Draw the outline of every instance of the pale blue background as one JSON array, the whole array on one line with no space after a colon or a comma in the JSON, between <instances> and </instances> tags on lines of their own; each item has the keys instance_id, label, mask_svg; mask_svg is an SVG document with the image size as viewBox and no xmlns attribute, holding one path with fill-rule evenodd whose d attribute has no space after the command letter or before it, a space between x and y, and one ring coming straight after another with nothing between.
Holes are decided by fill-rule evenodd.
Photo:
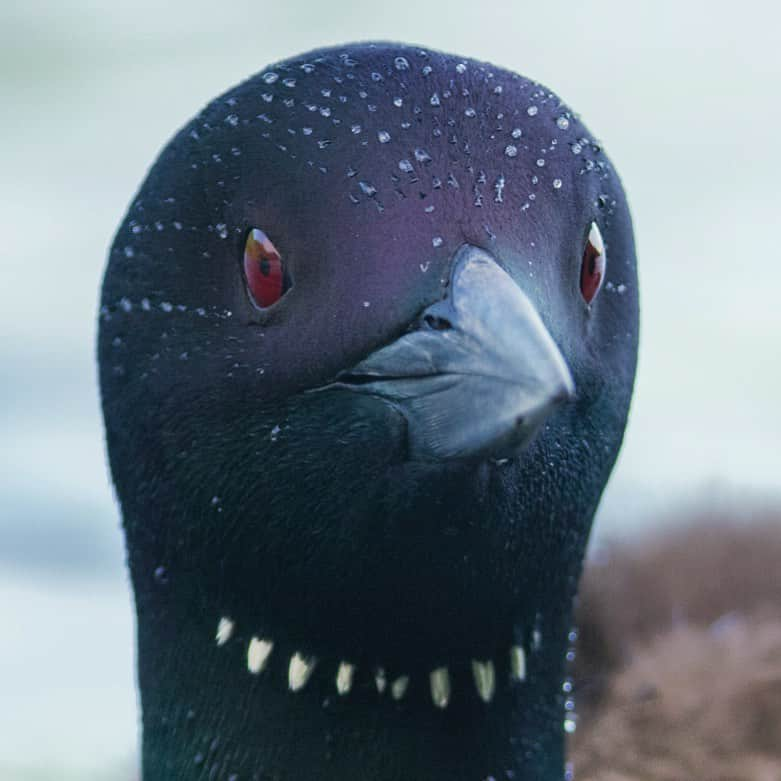
<instances>
[{"instance_id":1,"label":"pale blue background","mask_svg":"<svg viewBox=\"0 0 781 781\"><path fill-rule=\"evenodd\" d=\"M0 328L0 779L129 779L133 776L137 718L133 676L133 625L116 510L106 475L93 360L94 318L100 274L112 232L149 164L170 134L214 95L276 59L319 45L369 38L402 39L493 61L543 81L576 107L603 141L623 175L635 214L642 275L643 331L636 401L623 455L605 499L598 525L600 534L631 534L655 527L698 505L758 507L779 499L781 272L778 239L781 162L779 5L759 2L527 2L496 0L468 3L333 1L321 4L237 0L103 3L97 0L0 2Z\"/></svg>"}]
</instances>

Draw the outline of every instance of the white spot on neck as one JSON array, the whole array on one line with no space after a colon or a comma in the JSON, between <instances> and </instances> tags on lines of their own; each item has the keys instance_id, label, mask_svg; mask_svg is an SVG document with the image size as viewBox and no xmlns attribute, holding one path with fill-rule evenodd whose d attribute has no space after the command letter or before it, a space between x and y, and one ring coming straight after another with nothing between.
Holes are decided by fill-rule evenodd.
<instances>
[{"instance_id":1,"label":"white spot on neck","mask_svg":"<svg viewBox=\"0 0 781 781\"><path fill-rule=\"evenodd\" d=\"M354 665L346 662L341 662L338 669L336 680L336 687L339 694L344 695L350 692L352 686L355 669Z\"/></svg>"},{"instance_id":2,"label":"white spot on neck","mask_svg":"<svg viewBox=\"0 0 781 781\"><path fill-rule=\"evenodd\" d=\"M383 668L378 668L375 675L375 682L378 693L382 694L385 690L387 685L387 680L385 672Z\"/></svg>"},{"instance_id":3,"label":"white spot on neck","mask_svg":"<svg viewBox=\"0 0 781 781\"><path fill-rule=\"evenodd\" d=\"M229 617L222 617L219 621L216 636L216 641L218 646L223 646L229 641L233 633L235 624Z\"/></svg>"},{"instance_id":4,"label":"white spot on neck","mask_svg":"<svg viewBox=\"0 0 781 781\"><path fill-rule=\"evenodd\" d=\"M288 673L288 683L290 691L299 691L307 684L313 672L316 665L316 658L306 658L297 651L291 658Z\"/></svg>"},{"instance_id":5,"label":"white spot on neck","mask_svg":"<svg viewBox=\"0 0 781 781\"><path fill-rule=\"evenodd\" d=\"M391 692L393 699L399 701L405 696L409 685L409 676L403 675L396 678L391 685Z\"/></svg>"},{"instance_id":6,"label":"white spot on neck","mask_svg":"<svg viewBox=\"0 0 781 781\"><path fill-rule=\"evenodd\" d=\"M494 696L496 680L494 664L490 660L481 662L473 659L472 664L473 676L478 695L485 703L489 703Z\"/></svg>"},{"instance_id":7,"label":"white spot on neck","mask_svg":"<svg viewBox=\"0 0 781 781\"><path fill-rule=\"evenodd\" d=\"M252 637L248 647L247 656L247 666L249 671L254 674L258 674L264 670L267 664L270 655L273 649L273 642L269 640Z\"/></svg>"},{"instance_id":8,"label":"white spot on neck","mask_svg":"<svg viewBox=\"0 0 781 781\"><path fill-rule=\"evenodd\" d=\"M435 706L441 709L446 708L449 703L451 691L449 672L447 667L441 667L434 670L430 673L430 689L432 700Z\"/></svg>"},{"instance_id":9,"label":"white spot on neck","mask_svg":"<svg viewBox=\"0 0 781 781\"><path fill-rule=\"evenodd\" d=\"M519 681L524 681L526 678L526 661L525 652L522 646L516 645L511 648L511 675L514 680Z\"/></svg>"}]
</instances>

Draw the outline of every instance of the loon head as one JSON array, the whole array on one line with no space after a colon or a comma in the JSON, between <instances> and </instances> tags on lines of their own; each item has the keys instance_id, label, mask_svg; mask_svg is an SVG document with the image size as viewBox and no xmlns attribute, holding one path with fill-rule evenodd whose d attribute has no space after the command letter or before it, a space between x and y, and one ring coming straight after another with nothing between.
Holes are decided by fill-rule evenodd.
<instances>
[{"instance_id":1,"label":"loon head","mask_svg":"<svg viewBox=\"0 0 781 781\"><path fill-rule=\"evenodd\" d=\"M628 207L616 172L579 118L549 90L512 72L470 59L396 44L370 43L314 51L272 66L214 100L172 139L153 166L116 234L103 284L99 340L100 379L110 465L121 507L137 610L144 779L420 779L561 779L564 772L564 736L575 722L566 665L573 644L572 607L591 521L622 440L635 372L638 314L634 244Z\"/></svg>"}]
</instances>

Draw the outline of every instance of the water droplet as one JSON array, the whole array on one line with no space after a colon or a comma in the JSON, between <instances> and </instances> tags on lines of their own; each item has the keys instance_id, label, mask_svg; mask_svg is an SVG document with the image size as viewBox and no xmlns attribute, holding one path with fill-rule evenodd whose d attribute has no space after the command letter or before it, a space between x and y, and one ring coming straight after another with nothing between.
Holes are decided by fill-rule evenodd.
<instances>
[{"instance_id":1,"label":"water droplet","mask_svg":"<svg viewBox=\"0 0 781 781\"><path fill-rule=\"evenodd\" d=\"M461 62L462 63L458 63L456 67L456 71L460 74L461 74L465 73L467 68L465 63Z\"/></svg>"},{"instance_id":2,"label":"water droplet","mask_svg":"<svg viewBox=\"0 0 781 781\"><path fill-rule=\"evenodd\" d=\"M228 230L226 224L222 223L216 224L216 229L220 238L225 240L228 236Z\"/></svg>"},{"instance_id":3,"label":"water droplet","mask_svg":"<svg viewBox=\"0 0 781 781\"><path fill-rule=\"evenodd\" d=\"M475 109L470 107L470 108L465 109L464 114L468 117L472 118L476 116L476 112Z\"/></svg>"},{"instance_id":4,"label":"water droplet","mask_svg":"<svg viewBox=\"0 0 781 781\"><path fill-rule=\"evenodd\" d=\"M502 85L497 85L493 90L494 94L500 95L503 93L503 89Z\"/></svg>"},{"instance_id":5,"label":"water droplet","mask_svg":"<svg viewBox=\"0 0 781 781\"><path fill-rule=\"evenodd\" d=\"M495 194L495 199L494 199L496 203L503 203L503 192L505 185L505 179L503 175L500 175L497 179L494 186Z\"/></svg>"},{"instance_id":6,"label":"water droplet","mask_svg":"<svg viewBox=\"0 0 781 781\"><path fill-rule=\"evenodd\" d=\"M364 181L359 181L359 186L362 192L369 197L373 197L377 192L376 188L368 182Z\"/></svg>"},{"instance_id":7,"label":"water droplet","mask_svg":"<svg viewBox=\"0 0 781 781\"><path fill-rule=\"evenodd\" d=\"M362 128L360 124L353 124L351 127L351 132L354 134L360 134L362 130Z\"/></svg>"},{"instance_id":8,"label":"water droplet","mask_svg":"<svg viewBox=\"0 0 781 781\"><path fill-rule=\"evenodd\" d=\"M537 115L538 111L538 107L536 106L529 106L527 110L527 114L530 116L534 116Z\"/></svg>"},{"instance_id":9,"label":"water droplet","mask_svg":"<svg viewBox=\"0 0 781 781\"><path fill-rule=\"evenodd\" d=\"M165 584L168 582L168 578L167 569L162 565L155 568L153 575L156 581L161 584Z\"/></svg>"},{"instance_id":10,"label":"water droplet","mask_svg":"<svg viewBox=\"0 0 781 781\"><path fill-rule=\"evenodd\" d=\"M395 58L394 63L395 68L400 71L408 70L410 66L408 61L404 56L400 56Z\"/></svg>"},{"instance_id":11,"label":"water droplet","mask_svg":"<svg viewBox=\"0 0 781 781\"><path fill-rule=\"evenodd\" d=\"M512 158L517 156L518 150L516 146L512 145L507 145L504 151L505 155Z\"/></svg>"},{"instance_id":12,"label":"water droplet","mask_svg":"<svg viewBox=\"0 0 781 781\"><path fill-rule=\"evenodd\" d=\"M391 139L390 133L385 130L379 130L377 135L379 142L383 144L388 143Z\"/></svg>"},{"instance_id":13,"label":"water droplet","mask_svg":"<svg viewBox=\"0 0 781 781\"><path fill-rule=\"evenodd\" d=\"M511 134L514 139L517 139L522 137L522 132L521 128L514 128Z\"/></svg>"},{"instance_id":14,"label":"water droplet","mask_svg":"<svg viewBox=\"0 0 781 781\"><path fill-rule=\"evenodd\" d=\"M565 116L559 116L556 121L557 127L562 130L567 130L569 127L569 119Z\"/></svg>"},{"instance_id":15,"label":"water droplet","mask_svg":"<svg viewBox=\"0 0 781 781\"><path fill-rule=\"evenodd\" d=\"M306 74L310 74L315 70L315 66L313 64L309 63L304 63L300 65L300 69Z\"/></svg>"},{"instance_id":16,"label":"water droplet","mask_svg":"<svg viewBox=\"0 0 781 781\"><path fill-rule=\"evenodd\" d=\"M432 71L433 70L431 66L427 65L422 68L422 72L424 76L425 76L429 75Z\"/></svg>"},{"instance_id":17,"label":"water droplet","mask_svg":"<svg viewBox=\"0 0 781 781\"><path fill-rule=\"evenodd\" d=\"M539 167L544 167L545 163L545 160L542 158L540 158L536 160L536 165Z\"/></svg>"},{"instance_id":18,"label":"water droplet","mask_svg":"<svg viewBox=\"0 0 781 781\"><path fill-rule=\"evenodd\" d=\"M263 74L262 79L265 83L269 85L275 83L279 78L278 74L272 72L268 72Z\"/></svg>"},{"instance_id":19,"label":"water droplet","mask_svg":"<svg viewBox=\"0 0 781 781\"><path fill-rule=\"evenodd\" d=\"M554 189L560 189L562 186L562 180L557 178L553 180L553 185Z\"/></svg>"},{"instance_id":20,"label":"water droplet","mask_svg":"<svg viewBox=\"0 0 781 781\"><path fill-rule=\"evenodd\" d=\"M415 159L419 162L426 163L431 162L432 158L426 150L422 148L415 148L414 153Z\"/></svg>"},{"instance_id":21,"label":"water droplet","mask_svg":"<svg viewBox=\"0 0 781 781\"><path fill-rule=\"evenodd\" d=\"M443 245L443 238L439 236L437 236L432 238L432 243L433 247L437 248Z\"/></svg>"},{"instance_id":22,"label":"water droplet","mask_svg":"<svg viewBox=\"0 0 781 781\"><path fill-rule=\"evenodd\" d=\"M309 136L312 135L313 131L314 130L310 127L304 127L302 128L302 132L305 136Z\"/></svg>"},{"instance_id":23,"label":"water droplet","mask_svg":"<svg viewBox=\"0 0 781 781\"><path fill-rule=\"evenodd\" d=\"M414 170L413 166L409 160L405 159L399 161L398 166L400 170L406 173L410 173Z\"/></svg>"},{"instance_id":24,"label":"water droplet","mask_svg":"<svg viewBox=\"0 0 781 781\"><path fill-rule=\"evenodd\" d=\"M133 258L135 253L133 247L129 246L125 246L123 251L126 258Z\"/></svg>"},{"instance_id":25,"label":"water droplet","mask_svg":"<svg viewBox=\"0 0 781 781\"><path fill-rule=\"evenodd\" d=\"M393 99L393 105L397 107L401 107L403 104L403 100L401 97L397 97Z\"/></svg>"},{"instance_id":26,"label":"water droplet","mask_svg":"<svg viewBox=\"0 0 781 781\"><path fill-rule=\"evenodd\" d=\"M433 106L439 106L441 103L438 93L434 93L430 98L430 104Z\"/></svg>"},{"instance_id":27,"label":"water droplet","mask_svg":"<svg viewBox=\"0 0 781 781\"><path fill-rule=\"evenodd\" d=\"M320 115L324 117L330 117L332 113L330 108L328 107L321 107L319 111Z\"/></svg>"},{"instance_id":28,"label":"water droplet","mask_svg":"<svg viewBox=\"0 0 781 781\"><path fill-rule=\"evenodd\" d=\"M287 78L283 79L283 85L289 88L294 88L296 85L296 80L293 78Z\"/></svg>"}]
</instances>

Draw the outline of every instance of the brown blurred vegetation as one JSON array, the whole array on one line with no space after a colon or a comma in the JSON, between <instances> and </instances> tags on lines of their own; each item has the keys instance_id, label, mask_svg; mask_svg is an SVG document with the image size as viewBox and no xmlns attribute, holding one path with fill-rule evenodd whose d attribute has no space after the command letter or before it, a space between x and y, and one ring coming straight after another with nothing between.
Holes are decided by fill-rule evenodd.
<instances>
[{"instance_id":1,"label":"brown blurred vegetation","mask_svg":"<svg viewBox=\"0 0 781 781\"><path fill-rule=\"evenodd\" d=\"M592 558L584 575L579 606L579 644L575 675L579 723L570 749L577 781L781 781L781 513L768 513L749 524L738 524L716 514L700 517L682 529L629 545L613 546Z\"/></svg>"}]
</instances>

